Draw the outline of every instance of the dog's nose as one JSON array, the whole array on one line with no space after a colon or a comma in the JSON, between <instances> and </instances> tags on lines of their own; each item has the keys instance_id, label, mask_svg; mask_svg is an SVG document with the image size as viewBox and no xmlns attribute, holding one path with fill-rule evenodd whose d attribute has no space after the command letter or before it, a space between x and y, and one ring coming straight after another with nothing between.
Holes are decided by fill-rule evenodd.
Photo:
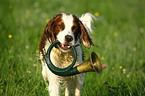
<instances>
[{"instance_id":1,"label":"dog's nose","mask_svg":"<svg viewBox=\"0 0 145 96\"><path fill-rule=\"evenodd\" d=\"M70 35L66 35L65 38L66 42L71 42L73 39L74 38Z\"/></svg>"}]
</instances>

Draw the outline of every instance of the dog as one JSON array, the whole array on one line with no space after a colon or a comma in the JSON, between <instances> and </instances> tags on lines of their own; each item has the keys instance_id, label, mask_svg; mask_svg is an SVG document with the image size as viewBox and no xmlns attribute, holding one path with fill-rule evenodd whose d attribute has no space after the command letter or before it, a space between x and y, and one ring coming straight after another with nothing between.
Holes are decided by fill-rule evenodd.
<instances>
[{"instance_id":1,"label":"dog","mask_svg":"<svg viewBox=\"0 0 145 96\"><path fill-rule=\"evenodd\" d=\"M81 89L82 91L85 75L85 73L78 74L73 76L67 76L65 77L56 75L50 71L44 59L44 55L45 55L49 47L52 43L53 42L57 40L61 43L59 44L57 44L52 50L50 56L52 62L55 66L60 68L64 68L68 66L72 63L73 59L73 52L70 46L80 45L75 47L77 52L77 60L75 66L76 66L82 63L83 61L84 56L83 55L81 42L85 47L89 48L91 45L94 46L94 44L90 35L90 32L93 32L93 20L97 20L96 19L91 13L86 13L84 14L79 18L76 16L72 14L66 13L61 13L52 18L46 26L43 33L42 39L40 43L40 57L42 64L42 73L44 80L49 82L48 91L49 89L49 95L52 96L60 96L62 88L65 88L65 96L80 96L81 94Z\"/></svg>"}]
</instances>

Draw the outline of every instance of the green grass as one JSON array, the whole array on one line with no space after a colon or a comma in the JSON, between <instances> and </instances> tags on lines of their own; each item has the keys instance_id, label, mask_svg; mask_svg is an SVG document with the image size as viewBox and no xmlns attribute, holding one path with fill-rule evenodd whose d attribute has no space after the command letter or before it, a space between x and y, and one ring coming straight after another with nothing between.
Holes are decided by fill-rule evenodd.
<instances>
[{"instance_id":1,"label":"green grass","mask_svg":"<svg viewBox=\"0 0 145 96\"><path fill-rule=\"evenodd\" d=\"M82 93L82 96L144 96L145 92L145 21L145 1L143 0L84 0L45 0L38 0L40 1L32 0L0 0L0 94L3 96L39 96L48 95L45 83L41 74L41 63L39 59L39 54L35 51L38 50L41 36L46 24L46 20L50 19L54 16L59 13L66 12L81 16L81 14L88 12L95 14L95 11L99 13L98 21L95 24L95 34L92 34L93 40L98 47L91 47L90 49L82 48L85 52L86 60L92 51L96 52L100 58L103 57L102 64L106 64L107 68L103 69L102 76L92 72L86 74L86 76ZM12 34L12 39L7 37ZM126 72L122 73L125 68ZM122 65L122 69L118 68ZM115 37L114 34L118 34Z\"/></svg>"}]
</instances>

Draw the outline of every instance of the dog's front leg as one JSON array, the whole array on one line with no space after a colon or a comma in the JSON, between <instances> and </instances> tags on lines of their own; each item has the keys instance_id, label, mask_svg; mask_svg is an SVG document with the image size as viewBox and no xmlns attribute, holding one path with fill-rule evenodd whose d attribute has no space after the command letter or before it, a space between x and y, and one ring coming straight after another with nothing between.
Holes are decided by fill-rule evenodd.
<instances>
[{"instance_id":1,"label":"dog's front leg","mask_svg":"<svg viewBox=\"0 0 145 96\"><path fill-rule=\"evenodd\" d=\"M76 84L75 95L76 96L81 96L81 93L83 86L85 75L85 73L83 73L78 75L77 76L76 81L78 81L74 84Z\"/></svg>"},{"instance_id":2,"label":"dog's front leg","mask_svg":"<svg viewBox=\"0 0 145 96\"><path fill-rule=\"evenodd\" d=\"M52 79L50 80L49 81L49 96L60 96L61 92L60 84L59 81L58 77L54 76L50 78Z\"/></svg>"},{"instance_id":3,"label":"dog's front leg","mask_svg":"<svg viewBox=\"0 0 145 96\"><path fill-rule=\"evenodd\" d=\"M65 96L74 96L75 92L75 87L77 86L73 83L76 83L74 81L70 79L71 80L69 80L64 83L66 83L65 87L66 85L65 92Z\"/></svg>"},{"instance_id":4,"label":"dog's front leg","mask_svg":"<svg viewBox=\"0 0 145 96\"><path fill-rule=\"evenodd\" d=\"M46 82L49 81L49 87L48 88L50 96L60 96L60 85L58 76L57 76L50 71L47 66L42 59L42 73L43 77Z\"/></svg>"},{"instance_id":5,"label":"dog's front leg","mask_svg":"<svg viewBox=\"0 0 145 96\"><path fill-rule=\"evenodd\" d=\"M81 96L81 93L83 86L85 75L85 73L84 73L77 75L73 77L65 82L66 86L65 92L65 96Z\"/></svg>"}]
</instances>

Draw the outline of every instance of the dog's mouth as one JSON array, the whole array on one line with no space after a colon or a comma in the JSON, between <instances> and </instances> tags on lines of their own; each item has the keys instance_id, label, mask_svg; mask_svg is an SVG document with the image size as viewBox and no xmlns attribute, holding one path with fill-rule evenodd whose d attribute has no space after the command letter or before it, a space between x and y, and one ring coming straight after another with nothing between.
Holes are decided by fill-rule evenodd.
<instances>
[{"instance_id":1,"label":"dog's mouth","mask_svg":"<svg viewBox=\"0 0 145 96\"><path fill-rule=\"evenodd\" d=\"M71 50L71 46L68 44L60 44L62 43L58 44L58 47L63 51L70 51Z\"/></svg>"}]
</instances>

